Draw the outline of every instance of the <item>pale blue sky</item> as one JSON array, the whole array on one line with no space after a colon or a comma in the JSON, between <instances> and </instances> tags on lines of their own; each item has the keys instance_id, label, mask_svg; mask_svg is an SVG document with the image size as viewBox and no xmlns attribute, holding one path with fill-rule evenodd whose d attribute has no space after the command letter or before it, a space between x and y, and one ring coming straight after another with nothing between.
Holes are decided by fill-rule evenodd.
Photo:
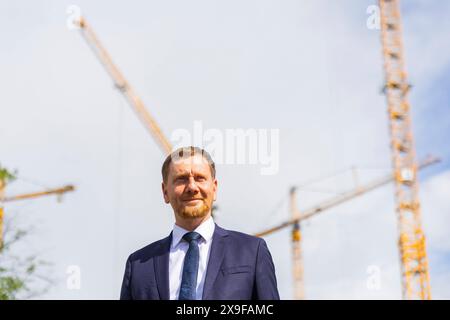
<instances>
[{"instance_id":1,"label":"pale blue sky","mask_svg":"<svg viewBox=\"0 0 450 320\"><path fill-rule=\"evenodd\" d=\"M280 199L285 199L291 185L354 165L368 169L361 171L361 181L367 181L389 171L390 162L387 115L385 97L379 94L383 79L379 31L366 28L366 8L377 1L274 0L252 1L86 1L0 1L0 36L3 40L0 52L1 121L0 128L0 160L2 165L19 169L21 178L7 189L8 194L21 193L74 182L78 191L67 195L60 205L52 199L6 205L6 215L19 215L22 225L35 225L36 233L25 245L24 252L38 252L53 265L52 273L59 282L44 298L81 299L117 299L125 261L130 252L169 234L173 223L173 213L163 202L160 189L160 171L163 155L142 127L80 35L66 28L67 6L78 5L118 65L168 136L178 128L192 129L194 120L202 120L205 128L228 129L243 128L280 129L280 171L274 176L262 176L258 166L218 165L220 211L216 221L223 227L250 233L280 222L289 216L286 200L274 211ZM444 162L421 174L421 192L424 226L427 235L433 296L450 299L450 238L444 227L450 224L450 170L448 140L450 133L449 93L450 75L450 2L413 0L402 6L407 69L413 88L410 96L417 152L420 157L430 153L441 156ZM329 211L304 225L305 286L307 298L401 298L396 227L392 187L386 187ZM287 230L266 238L274 259L282 298L292 298L289 234ZM300 191L298 201L301 209L317 203L334 194L312 191L327 189L336 192L351 187L351 175L347 174ZM65 269L70 265L81 266L81 290L67 290ZM366 289L367 269L372 264L381 268L382 286L377 292Z\"/></svg>"}]
</instances>

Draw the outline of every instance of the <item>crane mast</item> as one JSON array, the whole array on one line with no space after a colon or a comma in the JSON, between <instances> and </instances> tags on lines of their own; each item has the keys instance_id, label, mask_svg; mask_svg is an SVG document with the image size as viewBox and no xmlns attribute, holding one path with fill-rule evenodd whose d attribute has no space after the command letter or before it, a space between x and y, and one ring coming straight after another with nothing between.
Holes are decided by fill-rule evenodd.
<instances>
[{"instance_id":1,"label":"crane mast","mask_svg":"<svg viewBox=\"0 0 450 320\"><path fill-rule=\"evenodd\" d=\"M294 284L294 300L301 300L305 299L304 288L304 276L303 263L301 243L301 229L300 222L298 221L293 224L292 233L292 252L293 264L292 268ZM302 216L298 209L296 199L296 187L292 187L290 191L290 209L292 218L296 218Z\"/></svg>"},{"instance_id":2,"label":"crane mast","mask_svg":"<svg viewBox=\"0 0 450 320\"><path fill-rule=\"evenodd\" d=\"M399 238L398 243L401 269L402 295L404 299L431 299L430 281L424 234L421 223L421 211L418 193L417 167L416 158L411 122L410 106L407 97L410 89L405 68L403 49L399 2L398 0L380 0L380 13L382 52L384 61L385 83L384 91L387 99L391 145L392 164L395 175L395 194L397 219Z\"/></svg>"}]
</instances>

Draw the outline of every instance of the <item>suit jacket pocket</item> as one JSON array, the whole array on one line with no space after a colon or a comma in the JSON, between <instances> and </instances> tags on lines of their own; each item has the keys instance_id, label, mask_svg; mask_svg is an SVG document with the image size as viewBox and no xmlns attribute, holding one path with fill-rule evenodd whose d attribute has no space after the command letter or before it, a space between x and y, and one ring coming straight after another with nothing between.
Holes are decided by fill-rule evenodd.
<instances>
[{"instance_id":1,"label":"suit jacket pocket","mask_svg":"<svg viewBox=\"0 0 450 320\"><path fill-rule=\"evenodd\" d=\"M223 275L233 274L242 273L250 273L252 269L252 267L248 265L242 265L244 266L239 266L225 267L221 269Z\"/></svg>"}]
</instances>

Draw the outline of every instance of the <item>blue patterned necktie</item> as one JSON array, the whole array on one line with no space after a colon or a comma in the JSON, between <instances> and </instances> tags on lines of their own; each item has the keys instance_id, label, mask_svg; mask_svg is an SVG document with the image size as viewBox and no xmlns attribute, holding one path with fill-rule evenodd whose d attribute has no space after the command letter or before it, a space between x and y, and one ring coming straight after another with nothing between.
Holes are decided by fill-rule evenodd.
<instances>
[{"instance_id":1,"label":"blue patterned necktie","mask_svg":"<svg viewBox=\"0 0 450 320\"><path fill-rule=\"evenodd\" d=\"M189 248L186 254L184 261L183 269L182 278L179 296L179 300L195 300L196 296L196 292L197 278L199 262L199 252L198 241L201 237L200 233L194 232L189 232L184 235L183 238L185 240L189 243Z\"/></svg>"}]
</instances>

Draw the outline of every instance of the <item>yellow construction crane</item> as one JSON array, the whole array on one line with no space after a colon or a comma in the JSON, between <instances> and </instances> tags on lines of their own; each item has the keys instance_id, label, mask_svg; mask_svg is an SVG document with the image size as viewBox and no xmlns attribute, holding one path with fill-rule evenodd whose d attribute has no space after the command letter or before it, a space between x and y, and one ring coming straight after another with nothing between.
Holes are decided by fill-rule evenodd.
<instances>
[{"instance_id":1,"label":"yellow construction crane","mask_svg":"<svg viewBox=\"0 0 450 320\"><path fill-rule=\"evenodd\" d=\"M113 80L115 85L124 96L135 113L161 149L166 155L170 153L172 149L171 143L169 141L165 136L155 120L146 109L144 104L140 98L136 94L130 85L117 67L116 67L107 51L100 42L90 26L82 16L77 22L76 21L83 37L91 48L106 70Z\"/></svg>"},{"instance_id":2,"label":"yellow construction crane","mask_svg":"<svg viewBox=\"0 0 450 320\"><path fill-rule=\"evenodd\" d=\"M382 50L384 60L385 82L384 91L386 95L388 108L393 170L395 174L395 195L399 237L399 251L402 274L402 294L404 299L420 299L424 300L431 299L431 291L424 232L421 223L421 211L418 193L417 167L415 149L411 124L410 106L407 97L411 86L408 82L404 62L401 21L400 16L399 0L379 0L380 14Z\"/></svg>"},{"instance_id":3,"label":"yellow construction crane","mask_svg":"<svg viewBox=\"0 0 450 320\"><path fill-rule=\"evenodd\" d=\"M293 224L292 235L292 253L293 263L292 268L294 283L294 299L299 300L305 299L304 281L304 277L303 260L301 246L301 227L299 219ZM301 217L301 213L298 208L297 203L296 191L296 187L292 187L290 191L290 204L291 218L294 219Z\"/></svg>"},{"instance_id":4,"label":"yellow construction crane","mask_svg":"<svg viewBox=\"0 0 450 320\"><path fill-rule=\"evenodd\" d=\"M51 189L27 194L24 194L7 197L4 196L5 190L7 184L15 179L15 175L9 172L5 169L0 167L0 252L3 247L3 222L4 212L3 203L6 202L29 199L56 194L59 197L63 195L64 193L73 191L75 190L74 186L70 185L65 186L60 188Z\"/></svg>"},{"instance_id":5,"label":"yellow construction crane","mask_svg":"<svg viewBox=\"0 0 450 320\"><path fill-rule=\"evenodd\" d=\"M290 191L290 203L291 219L278 225L255 234L255 236L262 237L270 234L289 226L293 226L292 233L293 272L294 284L294 299L304 299L304 289L303 266L301 244L301 237L300 222L308 219L329 209L375 189L396 180L397 178L395 174L391 174L383 178L374 181L368 184L343 193L337 196L327 200L315 206L305 210L300 211L297 206L296 201L296 189L294 186ZM421 169L441 161L439 159L430 157L423 162L417 169Z\"/></svg>"},{"instance_id":6,"label":"yellow construction crane","mask_svg":"<svg viewBox=\"0 0 450 320\"><path fill-rule=\"evenodd\" d=\"M3 202L9 202L13 201L24 200L49 195L56 195L59 197L63 195L63 194L67 192L74 191L75 189L73 185L68 185L58 188L50 189L42 191L35 192L33 193L23 194L6 197L3 198Z\"/></svg>"}]
</instances>

